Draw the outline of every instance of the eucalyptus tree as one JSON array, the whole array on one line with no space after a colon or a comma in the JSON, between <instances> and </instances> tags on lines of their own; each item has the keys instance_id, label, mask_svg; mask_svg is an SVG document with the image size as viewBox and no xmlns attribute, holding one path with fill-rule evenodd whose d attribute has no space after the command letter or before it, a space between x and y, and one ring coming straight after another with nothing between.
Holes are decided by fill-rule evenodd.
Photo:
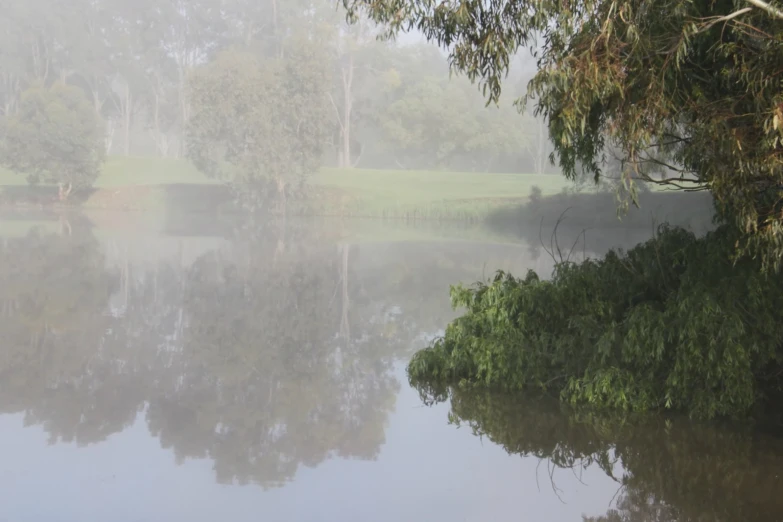
<instances>
[{"instance_id":1,"label":"eucalyptus tree","mask_svg":"<svg viewBox=\"0 0 783 522\"><path fill-rule=\"evenodd\" d=\"M582 170L598 179L608 144L624 152L624 181L630 185L635 177L681 190L709 190L746 235L739 247L762 247L768 262L779 265L783 251L783 215L779 204L783 179L783 156L780 151L783 128L783 97L776 79L783 63L783 10L762 0L676 2L669 0L585 0L567 3L549 0L499 0L443 2L432 0L342 0L350 17L367 16L385 27L390 35L413 29L448 49L450 64L477 82L490 101L498 101L513 52L528 46L535 52L538 68L526 96L536 98L536 113L546 116L558 164L568 178L575 178ZM649 167L665 164L667 176L651 174Z\"/></svg>"},{"instance_id":2,"label":"eucalyptus tree","mask_svg":"<svg viewBox=\"0 0 783 522\"><path fill-rule=\"evenodd\" d=\"M298 36L288 41L286 59L273 58L261 59L246 51L226 51L219 54L214 61L193 73L190 85L194 110L188 129L188 155L205 174L229 183L257 205L268 195L276 197L279 208L284 212L287 196L319 167L328 135L329 115L327 97L329 61L318 40Z\"/></svg>"}]
</instances>

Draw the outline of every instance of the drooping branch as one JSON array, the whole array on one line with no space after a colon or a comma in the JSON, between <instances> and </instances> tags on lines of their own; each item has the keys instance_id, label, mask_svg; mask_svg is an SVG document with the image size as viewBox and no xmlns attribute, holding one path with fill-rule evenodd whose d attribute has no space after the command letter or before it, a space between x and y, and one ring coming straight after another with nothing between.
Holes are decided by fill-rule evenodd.
<instances>
[{"instance_id":1,"label":"drooping branch","mask_svg":"<svg viewBox=\"0 0 783 522\"><path fill-rule=\"evenodd\" d=\"M701 28L699 32L702 32L710 28L719 23L723 22L727 22L737 17L750 12L753 11L753 7L746 7L730 14L725 16L710 19L710 22Z\"/></svg>"},{"instance_id":2,"label":"drooping branch","mask_svg":"<svg viewBox=\"0 0 783 522\"><path fill-rule=\"evenodd\" d=\"M762 0L745 0L749 3L754 6L764 10L779 19L783 19L783 12L775 7L767 3Z\"/></svg>"}]
</instances>

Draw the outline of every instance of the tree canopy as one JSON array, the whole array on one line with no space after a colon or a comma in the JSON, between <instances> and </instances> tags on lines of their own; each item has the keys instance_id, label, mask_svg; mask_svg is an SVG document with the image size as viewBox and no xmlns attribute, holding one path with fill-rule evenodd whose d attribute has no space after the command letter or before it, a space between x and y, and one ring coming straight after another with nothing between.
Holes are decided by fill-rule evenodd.
<instances>
[{"instance_id":1,"label":"tree canopy","mask_svg":"<svg viewBox=\"0 0 783 522\"><path fill-rule=\"evenodd\" d=\"M18 112L7 121L1 161L11 169L27 176L30 181L57 184L60 188L60 200L66 199L73 189L92 185L97 176L104 157L103 142L99 117L80 89L57 82L51 88L35 87L23 93Z\"/></svg>"},{"instance_id":2,"label":"tree canopy","mask_svg":"<svg viewBox=\"0 0 783 522\"><path fill-rule=\"evenodd\" d=\"M290 187L315 171L320 164L328 132L329 118L325 82L328 72L328 62L314 44L299 40L296 45L289 46L289 54L286 60L272 59L260 60L250 53L239 51L227 51L219 54L213 62L196 70L190 81L193 110L188 126L188 155L200 169L210 176L227 181L247 195L259 196L270 192L269 186L273 187L272 193L284 198Z\"/></svg>"},{"instance_id":3,"label":"tree canopy","mask_svg":"<svg viewBox=\"0 0 783 522\"><path fill-rule=\"evenodd\" d=\"M529 47L536 57L538 70L521 102L536 99L535 113L546 116L555 150L552 157L570 179L585 173L600 179L609 147L622 152L622 181L629 187L637 177L683 190L710 190L726 214L746 233L738 245L744 249L761 247L767 261L777 266L783 252L783 210L780 205L783 179L783 94L780 77L783 66L783 12L760 0L674 2L670 0L582 0L577 2L545 0L342 0L350 18L363 14L387 28L387 36L414 29L448 50L451 67L478 82L490 102L498 100L513 56L520 48Z\"/></svg>"},{"instance_id":4,"label":"tree canopy","mask_svg":"<svg viewBox=\"0 0 783 522\"><path fill-rule=\"evenodd\" d=\"M260 63L294 64L300 44L296 36L303 34L318 50L317 66L301 68L301 74L318 71L320 86L327 98L327 137L320 163L327 166L374 168L441 169L541 173L550 149L540 131L541 117L534 123L515 117L517 111L509 102L494 114L484 110L480 93L463 88L470 83L463 78L449 83L447 58L431 46L418 43L379 41L375 37L382 29L368 18L349 26L335 0L140 0L132 5L122 0L74 0L69 3L35 0L20 2L0 0L4 23L0 41L0 125L20 111L21 93L32 87L61 82L81 90L102 120L103 147L107 155L185 157L187 150L186 133L198 109L189 78L227 52L240 51L254 56ZM475 126L472 136L442 122L453 114L442 97L415 97L421 82L435 83L464 98L461 103L471 107L463 119ZM424 121L416 111L386 111L390 104L407 98L406 103L426 103L425 110L443 117ZM417 140L399 140L393 131L416 128L427 137L427 149ZM291 109L293 101L281 96L281 103ZM514 77L515 88L524 82Z\"/></svg>"}]
</instances>

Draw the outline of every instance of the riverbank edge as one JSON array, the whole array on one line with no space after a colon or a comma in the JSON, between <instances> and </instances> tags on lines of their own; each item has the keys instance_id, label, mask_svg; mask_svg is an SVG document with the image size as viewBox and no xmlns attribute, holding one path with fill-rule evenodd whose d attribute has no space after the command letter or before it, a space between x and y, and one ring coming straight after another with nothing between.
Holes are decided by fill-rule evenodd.
<instances>
[{"instance_id":1,"label":"riverbank edge","mask_svg":"<svg viewBox=\"0 0 783 522\"><path fill-rule=\"evenodd\" d=\"M134 185L111 187L96 187L76 192L65 202L59 200L56 187L46 186L0 186L0 210L88 211L95 210L128 211L163 211L224 213L228 214L240 212L228 187L221 184L171 183L154 185ZM382 204L366 202L361 197L339 187L309 186L304 197L288 201L287 213L294 216L340 217L457 221L472 222L482 222L500 209L527 203L528 199L519 197L496 198L447 199L416 203L397 203L392 200Z\"/></svg>"}]
</instances>

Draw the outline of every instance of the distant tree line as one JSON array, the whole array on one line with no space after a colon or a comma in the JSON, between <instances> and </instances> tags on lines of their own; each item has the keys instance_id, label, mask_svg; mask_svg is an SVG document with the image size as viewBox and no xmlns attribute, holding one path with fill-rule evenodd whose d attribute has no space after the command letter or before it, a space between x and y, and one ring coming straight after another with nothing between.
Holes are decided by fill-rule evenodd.
<instances>
[{"instance_id":1,"label":"distant tree line","mask_svg":"<svg viewBox=\"0 0 783 522\"><path fill-rule=\"evenodd\" d=\"M67 3L44 0L22 2L0 0L0 135L3 139L2 163L34 180L60 183L63 197L77 184L89 184L94 177L94 164L106 155L184 157L213 137L212 146L232 149L224 162L248 170L279 169L296 172L314 164L351 167L523 172L545 172L550 150L542 122L520 114L509 102L487 110L482 97L466 78L449 79L447 58L435 48L424 44L378 41L376 27L368 22L346 25L345 14L332 0L142 0L134 3L118 0L76 0ZM242 103L259 103L248 111L277 111L276 125L265 130L277 139L265 142L268 149L240 158L239 150L259 143L261 129L248 127L250 121L218 121L229 112L212 115L206 99L210 72L218 71L231 61L250 77L252 68L267 80L267 99L244 99ZM77 180L50 168L51 159L66 163L76 157L69 169L86 175ZM55 151L48 160L29 159L33 148ZM31 110L42 121L58 120L59 127L45 129L31 115ZM30 136L46 136L26 143L30 151L18 144ZM254 67L238 64L241 58L257 61ZM524 83L521 71L513 81L522 89ZM231 89L242 89L238 77ZM63 132L72 141L63 146ZM281 183L279 174L266 177ZM63 98L73 101L63 109Z\"/></svg>"}]
</instances>

